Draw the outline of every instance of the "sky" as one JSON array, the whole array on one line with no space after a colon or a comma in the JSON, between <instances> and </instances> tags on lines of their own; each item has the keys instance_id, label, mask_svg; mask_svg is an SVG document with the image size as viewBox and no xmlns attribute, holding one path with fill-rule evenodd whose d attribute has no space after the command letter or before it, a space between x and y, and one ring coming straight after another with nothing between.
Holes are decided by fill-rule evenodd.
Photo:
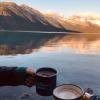
<instances>
[{"instance_id":1,"label":"sky","mask_svg":"<svg viewBox=\"0 0 100 100\"><path fill-rule=\"evenodd\" d=\"M53 12L61 14L67 16L69 16L77 14L83 14L81 13L86 14L84 13L89 14L95 14L100 15L100 0L0 0L1 1L9 1L16 2L18 4L24 4L22 3L29 5L35 9L36 9L42 12Z\"/></svg>"}]
</instances>

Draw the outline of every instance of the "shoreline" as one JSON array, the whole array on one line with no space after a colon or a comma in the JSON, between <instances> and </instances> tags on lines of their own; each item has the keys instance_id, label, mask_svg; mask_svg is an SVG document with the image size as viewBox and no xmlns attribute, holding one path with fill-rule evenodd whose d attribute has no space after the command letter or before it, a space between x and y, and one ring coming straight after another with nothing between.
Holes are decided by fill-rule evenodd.
<instances>
[{"instance_id":1,"label":"shoreline","mask_svg":"<svg viewBox=\"0 0 100 100\"><path fill-rule=\"evenodd\" d=\"M40 33L74 33L72 32L63 32L62 30L62 32L50 31L52 32L48 31L30 31L18 30L0 30L0 32L27 32Z\"/></svg>"}]
</instances>

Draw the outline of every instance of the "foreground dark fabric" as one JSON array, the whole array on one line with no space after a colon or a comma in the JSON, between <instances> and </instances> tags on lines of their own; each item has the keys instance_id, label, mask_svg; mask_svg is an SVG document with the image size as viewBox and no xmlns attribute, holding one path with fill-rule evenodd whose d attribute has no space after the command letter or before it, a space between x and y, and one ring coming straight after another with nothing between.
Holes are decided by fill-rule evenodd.
<instances>
[{"instance_id":1,"label":"foreground dark fabric","mask_svg":"<svg viewBox=\"0 0 100 100\"><path fill-rule=\"evenodd\" d=\"M26 71L25 73L26 68L24 67L11 67L1 66L0 69L0 86L14 86L21 85L25 85L25 79L27 76Z\"/></svg>"}]
</instances>

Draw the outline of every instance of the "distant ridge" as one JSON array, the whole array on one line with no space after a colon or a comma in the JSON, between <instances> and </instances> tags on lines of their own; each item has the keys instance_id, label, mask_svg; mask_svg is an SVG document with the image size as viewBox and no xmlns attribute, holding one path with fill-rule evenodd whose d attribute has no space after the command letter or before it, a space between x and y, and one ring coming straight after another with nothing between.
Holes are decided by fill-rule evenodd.
<instances>
[{"instance_id":1,"label":"distant ridge","mask_svg":"<svg viewBox=\"0 0 100 100\"><path fill-rule=\"evenodd\" d=\"M71 16L65 19L66 26L65 24L65 26L70 29L82 32L93 33L100 33L100 17L88 16L87 14L86 16L80 15L74 15L72 16Z\"/></svg>"},{"instance_id":2,"label":"distant ridge","mask_svg":"<svg viewBox=\"0 0 100 100\"><path fill-rule=\"evenodd\" d=\"M17 3L9 2L0 2L0 30L5 31L3 30L9 31L7 30L22 31L34 31L51 32L67 32L84 33L100 33L100 16L85 15L75 15L68 17L62 16L59 14L51 12L46 13L42 13L39 11L29 6L24 4L20 5L15 4Z\"/></svg>"},{"instance_id":3,"label":"distant ridge","mask_svg":"<svg viewBox=\"0 0 100 100\"><path fill-rule=\"evenodd\" d=\"M59 27L58 27L54 25L52 25L54 24L50 22L50 18L49 20L45 15L38 11L26 5L17 5L16 3L10 2L0 2L0 30L19 30L26 31L24 30L31 31L48 31L52 32L50 31L60 32L58 31L64 32L62 31L69 32L77 32L69 29L65 29L64 26L60 25L60 23L59 22L55 23L61 26ZM55 20L56 22L56 19Z\"/></svg>"}]
</instances>

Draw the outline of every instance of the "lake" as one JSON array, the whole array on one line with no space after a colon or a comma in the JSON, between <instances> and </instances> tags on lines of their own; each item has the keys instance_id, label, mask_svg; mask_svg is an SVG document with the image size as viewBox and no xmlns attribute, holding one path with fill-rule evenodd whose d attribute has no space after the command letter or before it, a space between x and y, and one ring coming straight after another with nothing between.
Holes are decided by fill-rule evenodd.
<instances>
[{"instance_id":1,"label":"lake","mask_svg":"<svg viewBox=\"0 0 100 100\"><path fill-rule=\"evenodd\" d=\"M51 67L57 69L58 73L58 77L57 84L59 85L65 83L69 83L78 85L84 88L84 89L88 88L92 88L96 94L100 94L100 34L98 33L91 34L89 33L80 33L76 34L72 33L44 33L24 32L0 32L0 66L10 66L27 67L31 67L36 71L38 68L43 67ZM42 97L36 94L35 89L35 87L30 88L23 86L18 86L16 87L1 87L0 90L0 100L51 100L53 96L49 97ZM19 97L24 93L28 93L30 96L27 98L23 98Z\"/></svg>"}]
</instances>

